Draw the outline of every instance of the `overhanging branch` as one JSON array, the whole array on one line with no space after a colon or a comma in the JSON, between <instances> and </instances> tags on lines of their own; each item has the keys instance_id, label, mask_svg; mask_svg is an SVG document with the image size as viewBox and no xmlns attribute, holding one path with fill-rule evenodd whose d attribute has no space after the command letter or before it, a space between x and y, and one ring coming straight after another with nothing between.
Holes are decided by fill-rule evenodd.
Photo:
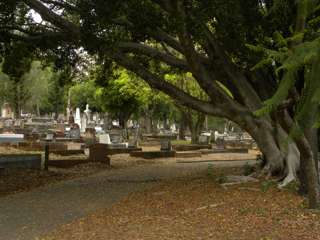
<instances>
[{"instance_id":1,"label":"overhanging branch","mask_svg":"<svg viewBox=\"0 0 320 240\"><path fill-rule=\"evenodd\" d=\"M123 53L118 52L112 56L115 61L120 65L133 72L146 81L150 86L163 92L167 94L173 98L178 102L183 105L204 113L222 117L226 117L224 113L221 108L215 107L213 103L200 100L186 93L177 87L151 72L131 59Z\"/></svg>"}]
</instances>

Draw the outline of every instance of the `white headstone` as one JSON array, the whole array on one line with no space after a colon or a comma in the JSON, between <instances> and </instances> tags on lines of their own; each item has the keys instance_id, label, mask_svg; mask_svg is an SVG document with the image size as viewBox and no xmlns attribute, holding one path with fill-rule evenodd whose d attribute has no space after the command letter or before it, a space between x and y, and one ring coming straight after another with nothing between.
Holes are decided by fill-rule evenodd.
<instances>
[{"instance_id":1,"label":"white headstone","mask_svg":"<svg viewBox=\"0 0 320 240\"><path fill-rule=\"evenodd\" d=\"M81 126L80 130L83 134L86 130L87 126L87 118L84 114L81 119Z\"/></svg>"},{"instance_id":2,"label":"white headstone","mask_svg":"<svg viewBox=\"0 0 320 240\"><path fill-rule=\"evenodd\" d=\"M86 114L88 122L89 121L91 120L91 110L89 108L89 104L86 104L86 108L84 112Z\"/></svg>"},{"instance_id":3,"label":"white headstone","mask_svg":"<svg viewBox=\"0 0 320 240\"><path fill-rule=\"evenodd\" d=\"M76 108L75 121L76 124L78 124L79 128L82 129L81 122L80 108Z\"/></svg>"},{"instance_id":4,"label":"white headstone","mask_svg":"<svg viewBox=\"0 0 320 240\"><path fill-rule=\"evenodd\" d=\"M101 134L99 137L99 143L104 144L111 144L111 142L109 134Z\"/></svg>"},{"instance_id":5,"label":"white headstone","mask_svg":"<svg viewBox=\"0 0 320 240\"><path fill-rule=\"evenodd\" d=\"M199 138L199 144L208 144L209 142L209 137L204 135L200 135Z\"/></svg>"}]
</instances>

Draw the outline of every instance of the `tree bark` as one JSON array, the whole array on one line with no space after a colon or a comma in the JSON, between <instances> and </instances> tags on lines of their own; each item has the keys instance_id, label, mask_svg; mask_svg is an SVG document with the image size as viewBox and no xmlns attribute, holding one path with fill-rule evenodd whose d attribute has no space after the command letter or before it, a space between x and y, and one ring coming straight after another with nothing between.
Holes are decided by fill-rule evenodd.
<instances>
[{"instance_id":1,"label":"tree bark","mask_svg":"<svg viewBox=\"0 0 320 240\"><path fill-rule=\"evenodd\" d=\"M300 180L303 185L304 183L307 190L309 202L309 208L315 209L320 207L320 194L319 181L316 167L312 149L309 143L306 138L304 136L300 137L296 140L296 142L298 147L301 154L301 167L300 171L303 171L302 176L303 174L303 179Z\"/></svg>"}]
</instances>

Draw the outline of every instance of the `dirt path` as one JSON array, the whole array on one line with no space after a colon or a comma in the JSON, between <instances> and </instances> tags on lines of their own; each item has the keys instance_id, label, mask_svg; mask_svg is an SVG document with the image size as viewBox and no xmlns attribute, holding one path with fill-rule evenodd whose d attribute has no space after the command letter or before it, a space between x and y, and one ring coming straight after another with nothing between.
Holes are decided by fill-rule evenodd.
<instances>
[{"instance_id":1,"label":"dirt path","mask_svg":"<svg viewBox=\"0 0 320 240\"><path fill-rule=\"evenodd\" d=\"M132 192L143 190L153 185L157 181L180 177L190 174L195 174L204 171L208 168L208 163L171 163L169 164L150 164L140 165L123 169L117 169L96 174L91 176L59 183L40 188L29 192L21 193L2 198L0 198L0 240L32 240L39 236L54 230L59 226L67 223L101 209L107 208ZM217 161L209 164L220 166L235 166L244 165L247 161L231 161L225 162ZM254 161L249 162L254 163Z\"/></svg>"}]
</instances>

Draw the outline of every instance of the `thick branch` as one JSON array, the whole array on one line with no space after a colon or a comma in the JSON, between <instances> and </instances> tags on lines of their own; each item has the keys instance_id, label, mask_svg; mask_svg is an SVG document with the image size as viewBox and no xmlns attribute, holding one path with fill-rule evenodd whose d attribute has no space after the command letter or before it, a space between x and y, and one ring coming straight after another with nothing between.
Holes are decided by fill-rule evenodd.
<instances>
[{"instance_id":1,"label":"thick branch","mask_svg":"<svg viewBox=\"0 0 320 240\"><path fill-rule=\"evenodd\" d=\"M117 47L118 47L122 50L131 52L133 53L142 54L161 61L169 65L186 71L188 70L188 66L186 62L184 60L160 51L144 44L135 43L131 42L121 42L123 43L119 43Z\"/></svg>"},{"instance_id":2,"label":"thick branch","mask_svg":"<svg viewBox=\"0 0 320 240\"><path fill-rule=\"evenodd\" d=\"M58 27L64 31L67 32L77 38L79 38L80 34L80 30L77 25L65 19L52 11L39 1L37 0L23 0L26 4L41 15L42 19L51 23Z\"/></svg>"}]
</instances>

